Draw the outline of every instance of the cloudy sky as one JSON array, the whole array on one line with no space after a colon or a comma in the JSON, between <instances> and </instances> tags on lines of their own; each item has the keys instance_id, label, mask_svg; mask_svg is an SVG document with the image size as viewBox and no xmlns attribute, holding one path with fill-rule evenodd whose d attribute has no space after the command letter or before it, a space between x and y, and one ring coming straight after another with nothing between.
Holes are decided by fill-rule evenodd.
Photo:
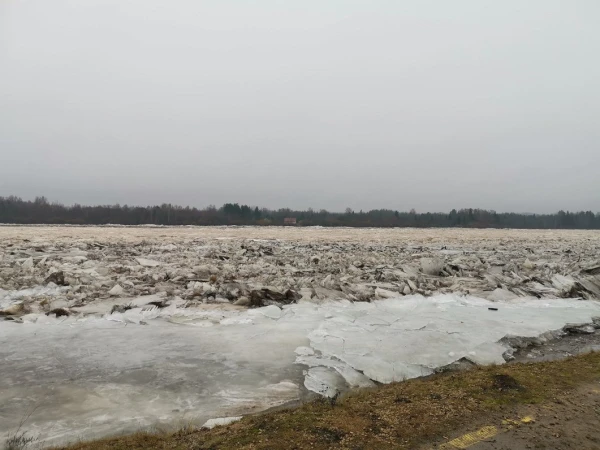
<instances>
[{"instance_id":1,"label":"cloudy sky","mask_svg":"<svg viewBox=\"0 0 600 450\"><path fill-rule=\"evenodd\" d=\"M382 208L424 211L447 211L455 207L478 207L500 211L549 212L560 209L600 211L600 2L596 0L408 0L279 0L1 0L0 5L0 195L16 194L28 199L40 194L61 202L151 204L166 202L199 206L236 202L269 207L324 208L332 210Z\"/></svg>"}]
</instances>

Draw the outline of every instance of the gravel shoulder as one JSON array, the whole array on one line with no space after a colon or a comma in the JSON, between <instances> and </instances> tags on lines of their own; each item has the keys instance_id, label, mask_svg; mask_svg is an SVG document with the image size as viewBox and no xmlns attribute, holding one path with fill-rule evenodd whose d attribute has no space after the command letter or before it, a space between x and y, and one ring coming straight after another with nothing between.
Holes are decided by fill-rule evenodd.
<instances>
[{"instance_id":1,"label":"gravel shoulder","mask_svg":"<svg viewBox=\"0 0 600 450\"><path fill-rule=\"evenodd\" d=\"M450 450L464 448L475 450L527 450L531 449L568 450L574 449L595 450L600 448L600 382L584 383L567 393L558 394L552 398L539 404L521 405L506 409L500 413L490 413L479 419L478 424L465 427L451 434L450 439L439 439L424 445L423 449L437 448Z\"/></svg>"}]
</instances>

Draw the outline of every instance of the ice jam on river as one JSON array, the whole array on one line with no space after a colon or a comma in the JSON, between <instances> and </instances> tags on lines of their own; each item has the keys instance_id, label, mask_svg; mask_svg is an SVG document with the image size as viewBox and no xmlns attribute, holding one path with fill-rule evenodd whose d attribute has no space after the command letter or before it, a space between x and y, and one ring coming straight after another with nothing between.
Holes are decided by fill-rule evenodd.
<instances>
[{"instance_id":1,"label":"ice jam on river","mask_svg":"<svg viewBox=\"0 0 600 450\"><path fill-rule=\"evenodd\" d=\"M560 337L564 328L592 334L600 323L600 233L594 231L542 230L386 229L244 227L130 227L0 226L0 441L26 418L22 429L49 445L154 427L214 426L242 416L319 395L331 397L344 390L424 376L449 365L502 363L511 359L513 347Z\"/></svg>"}]
</instances>

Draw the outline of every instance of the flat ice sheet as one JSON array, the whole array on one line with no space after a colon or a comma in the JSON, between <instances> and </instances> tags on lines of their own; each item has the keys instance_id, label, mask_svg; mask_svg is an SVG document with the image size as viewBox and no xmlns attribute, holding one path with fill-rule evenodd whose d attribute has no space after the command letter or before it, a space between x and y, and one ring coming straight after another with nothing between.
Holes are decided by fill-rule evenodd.
<instances>
[{"instance_id":1,"label":"flat ice sheet","mask_svg":"<svg viewBox=\"0 0 600 450\"><path fill-rule=\"evenodd\" d=\"M0 436L15 429L23 416L33 411L26 428L50 445L80 438L86 439L163 423L177 424L193 422L201 425L211 418L240 416L301 398L305 391L303 385L324 395L332 395L351 386L366 386L373 380L385 383L428 374L437 367L444 366L465 357L479 364L502 363L506 347L498 343L505 335L535 337L572 323L589 323L600 316L600 303L591 301L522 299L492 303L478 298L446 295L427 298L417 296L387 299L368 303L333 301L318 304L303 302L276 311L274 306L259 309L210 311L174 307L146 310L135 308L124 313L54 319L46 316L26 316L23 324L0 321ZM144 305L143 299L133 303Z\"/></svg>"}]
</instances>

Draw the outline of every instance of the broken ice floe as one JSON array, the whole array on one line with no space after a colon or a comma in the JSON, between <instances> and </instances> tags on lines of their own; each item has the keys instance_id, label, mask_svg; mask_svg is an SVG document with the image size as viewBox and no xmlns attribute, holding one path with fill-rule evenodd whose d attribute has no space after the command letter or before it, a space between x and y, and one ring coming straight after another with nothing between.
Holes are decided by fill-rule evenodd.
<instances>
[{"instance_id":1,"label":"broken ice floe","mask_svg":"<svg viewBox=\"0 0 600 450\"><path fill-rule=\"evenodd\" d=\"M157 294L180 298L191 303L227 303L244 307L281 306L303 300L347 299L353 301L366 301L418 294L429 296L444 293L468 294L499 301L515 297L600 299L600 236L593 231L487 230L447 230L289 229L258 227L230 228L120 228L0 227L0 290L19 291L46 284L64 286L64 307L68 308L103 302L112 297L125 299ZM0 304L0 315L21 315L30 310L48 312L56 307L43 297L22 295L22 308L5 311L7 301Z\"/></svg>"},{"instance_id":2,"label":"broken ice floe","mask_svg":"<svg viewBox=\"0 0 600 450\"><path fill-rule=\"evenodd\" d=\"M325 396L351 386L360 386L362 381L355 376L359 373L364 379L387 383L431 374L437 369L464 359L476 364L500 364L505 362L505 354L511 350L508 337L534 338L539 342L556 336L549 332L569 327L586 332L599 325L597 317L600 313L600 303L571 300L542 301L535 299L514 299L509 303L496 303L473 297L450 296L418 297L382 300L370 303L353 304L346 302L331 302L319 307L323 316L318 326L308 334L312 350L317 352L315 357L303 348L297 350L297 362L311 367L306 376L306 387ZM339 379L333 372L337 372L346 382L340 385ZM570 322L589 325L575 327ZM295 309L307 307L299 304Z\"/></svg>"},{"instance_id":3,"label":"broken ice floe","mask_svg":"<svg viewBox=\"0 0 600 450\"><path fill-rule=\"evenodd\" d=\"M202 428L211 429L217 426L222 426L231 424L242 419L242 416L235 416L231 417L219 418L210 419L203 424Z\"/></svg>"}]
</instances>

